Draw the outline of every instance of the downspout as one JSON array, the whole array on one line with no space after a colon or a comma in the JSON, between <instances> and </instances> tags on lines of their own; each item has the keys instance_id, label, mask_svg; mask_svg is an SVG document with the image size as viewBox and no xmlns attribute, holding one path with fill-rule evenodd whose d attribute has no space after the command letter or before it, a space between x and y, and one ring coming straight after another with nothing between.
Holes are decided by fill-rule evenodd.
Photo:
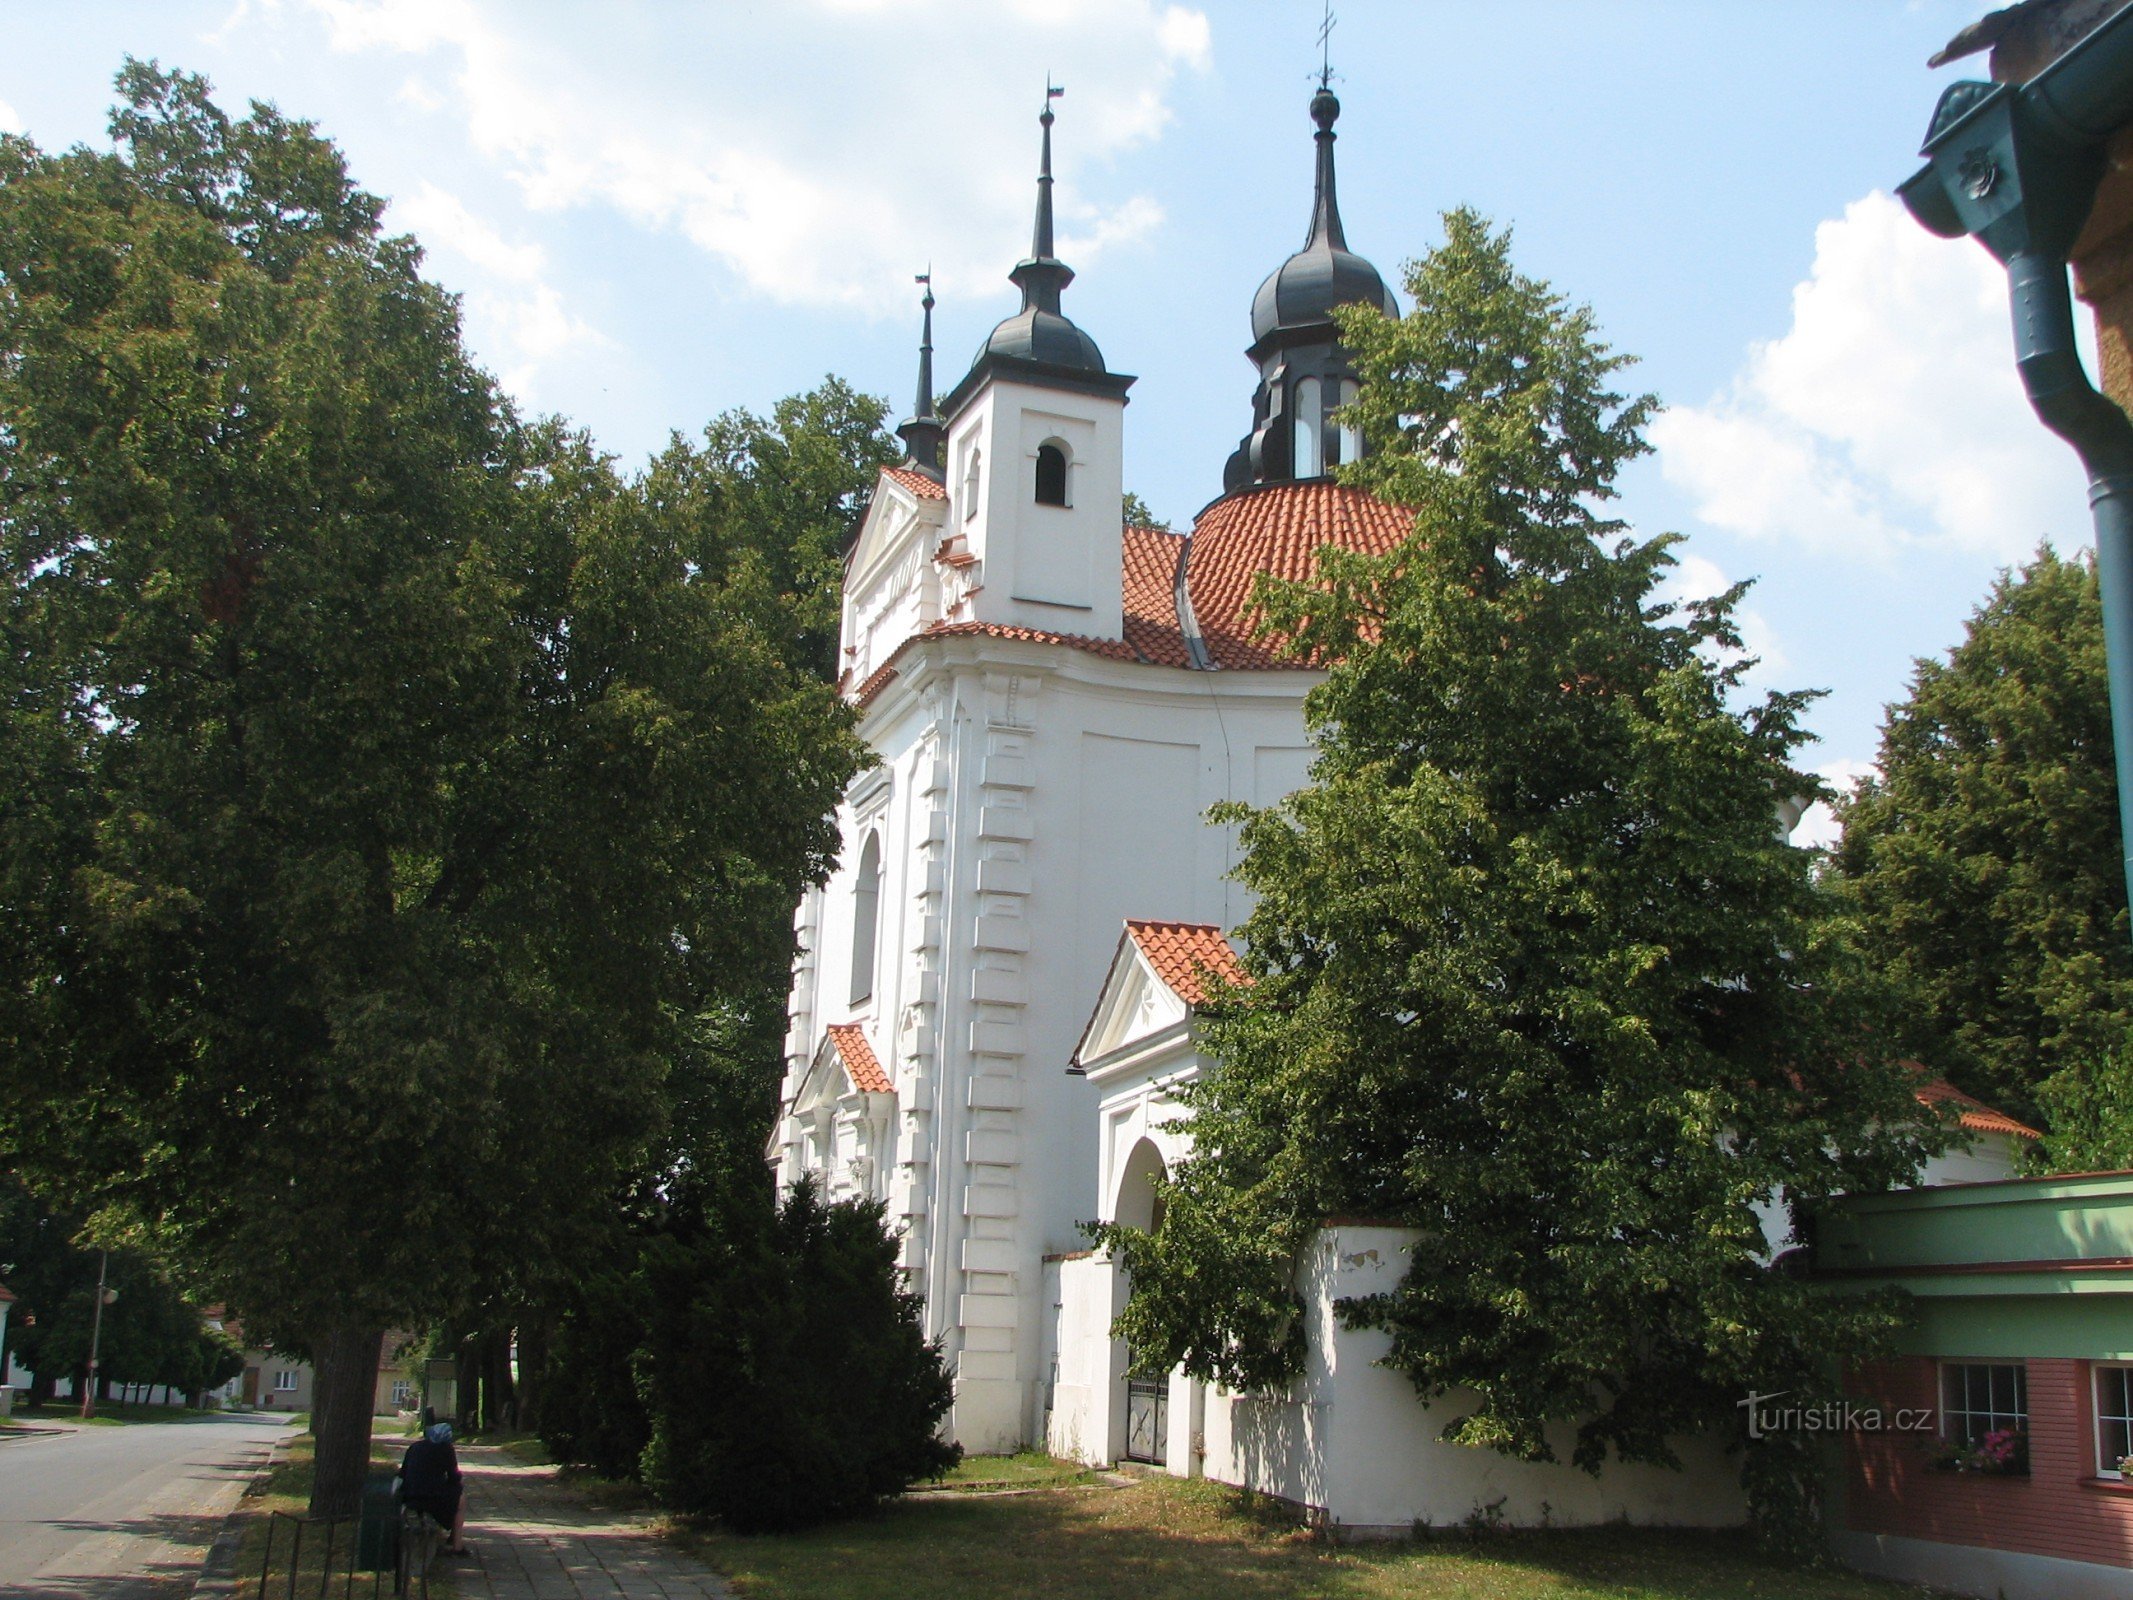
<instances>
[{"instance_id":1,"label":"downspout","mask_svg":"<svg viewBox=\"0 0 2133 1600\"><path fill-rule=\"evenodd\" d=\"M1956 83L1942 95L1922 151L1929 163L1897 191L1919 222L1941 237L1976 236L2008 272L2017 371L2039 420L2074 448L2088 476L2103 615L2124 877L2133 906L2133 420L2090 382L2076 347L2067 257L2088 216L2105 168L2104 141L2133 117L2133 8L2118 13L2026 85Z\"/></svg>"}]
</instances>

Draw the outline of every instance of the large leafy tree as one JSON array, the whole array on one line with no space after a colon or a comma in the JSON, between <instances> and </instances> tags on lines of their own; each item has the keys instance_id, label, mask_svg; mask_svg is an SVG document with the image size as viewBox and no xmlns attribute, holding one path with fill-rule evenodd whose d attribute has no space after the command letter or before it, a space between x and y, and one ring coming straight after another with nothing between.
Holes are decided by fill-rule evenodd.
<instances>
[{"instance_id":1,"label":"large leafy tree","mask_svg":"<svg viewBox=\"0 0 2133 1600\"><path fill-rule=\"evenodd\" d=\"M1301 1252L1329 1216L1367 1214L1419 1230L1397 1291L1343 1308L1350 1321L1391 1331L1389 1362L1445 1410L1447 1439L1546 1460L1573 1426L1575 1461L1671 1461L1670 1439L1732 1419L1741 1393L1826 1382L1826 1359L1872 1342L1883 1308L1817 1294L1768 1262L1757 1206L1884 1186L1915 1170L1924 1131L1903 1069L1878 1054L1862 961L1775 820L1780 803L1818 787L1795 766L1802 693L1744 701L1731 594L1676 610L1657 601L1669 540L1634 541L1600 512L1654 402L1613 389L1625 361L1599 342L1590 315L1513 269L1507 238L1464 210L1446 217L1447 241L1408 269L1412 315L1340 314L1363 380L1359 413L1373 452L1343 476L1416 513L1415 537L1383 558L1323 551L1318 582L1261 588L1268 623L1332 666L1306 708L1319 747L1309 786L1271 810L1231 809L1256 906L1243 927L1250 984L1229 990L1207 1025L1211 1070L1188 1094L1195 1152L1174 1173L1158 1231L1111 1230L1133 1288L1121 1325L1139 1362L1255 1389L1297 1373L1305 1336L1294 1282Z\"/></svg>"},{"instance_id":2,"label":"large leafy tree","mask_svg":"<svg viewBox=\"0 0 2133 1600\"><path fill-rule=\"evenodd\" d=\"M2090 1071L2133 1032L2133 955L2120 853L2102 618L2092 558L2062 559L2045 547L2025 568L2001 576L1946 660L1920 660L1908 699L1891 708L1883 733L1878 772L1842 807L1843 837L1834 861L1858 901L1874 955L1913 996L1919 1047L1962 1088L2018 1114L2037 1116L2048 1079Z\"/></svg>"},{"instance_id":3,"label":"large leafy tree","mask_svg":"<svg viewBox=\"0 0 2133 1600\"><path fill-rule=\"evenodd\" d=\"M659 1140L695 1023L783 959L756 942L835 847L824 819L861 756L846 711L803 658L806 604L765 559L718 560L574 433L519 423L461 349L454 301L421 278L414 244L378 236L379 201L355 188L331 144L262 106L232 121L198 79L129 63L110 154L0 141L0 548L6 575L0 755L19 778L0 799L0 1135L47 1184L134 1214L254 1326L319 1363L317 1510L346 1510L361 1483L371 1377L383 1328L429 1321L506 1263L577 1260L610 1237L605 1213Z\"/></svg>"}]
</instances>

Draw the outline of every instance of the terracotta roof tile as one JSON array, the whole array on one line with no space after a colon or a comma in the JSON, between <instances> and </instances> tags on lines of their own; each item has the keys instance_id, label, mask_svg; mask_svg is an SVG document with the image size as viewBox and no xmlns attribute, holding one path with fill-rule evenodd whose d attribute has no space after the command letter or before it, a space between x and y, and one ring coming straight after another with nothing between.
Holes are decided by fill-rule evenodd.
<instances>
[{"instance_id":1,"label":"terracotta roof tile","mask_svg":"<svg viewBox=\"0 0 2133 1600\"><path fill-rule=\"evenodd\" d=\"M1176 588L1179 563L1187 547L1186 539L1167 530L1126 525L1122 532L1124 636L1143 659L1162 666L1185 667L1191 663L1177 615Z\"/></svg>"},{"instance_id":2,"label":"terracotta roof tile","mask_svg":"<svg viewBox=\"0 0 2133 1600\"><path fill-rule=\"evenodd\" d=\"M1059 633L1012 625L974 621L934 623L919 632L914 638L937 638L967 636L980 636L1036 643L1062 645L1113 659L1132 661L1137 659L1132 646L1123 641Z\"/></svg>"},{"instance_id":3,"label":"terracotta roof tile","mask_svg":"<svg viewBox=\"0 0 2133 1600\"><path fill-rule=\"evenodd\" d=\"M897 668L892 664L885 664L870 674L852 693L852 698L856 704L862 707L867 705L898 676Z\"/></svg>"},{"instance_id":4,"label":"terracotta roof tile","mask_svg":"<svg viewBox=\"0 0 2133 1600\"><path fill-rule=\"evenodd\" d=\"M1209 654L1218 666L1231 669L1296 668L1300 663L1280 657L1269 642L1254 638L1250 594L1255 578L1262 572L1290 580L1308 580L1316 571L1318 550L1329 544L1370 554L1383 554L1412 532L1412 514L1354 489L1322 480L1257 488L1224 497L1203 511L1193 530L1187 571L1189 600Z\"/></svg>"},{"instance_id":5,"label":"terracotta roof tile","mask_svg":"<svg viewBox=\"0 0 2133 1600\"><path fill-rule=\"evenodd\" d=\"M917 469L903 466L883 467L882 475L892 480L919 499L944 500L948 498L944 485L929 475Z\"/></svg>"},{"instance_id":6,"label":"terracotta roof tile","mask_svg":"<svg viewBox=\"0 0 2133 1600\"><path fill-rule=\"evenodd\" d=\"M893 1086L871 1048L862 1029L857 1024L831 1025L826 1031L856 1088L865 1093L892 1093Z\"/></svg>"},{"instance_id":7,"label":"terracotta roof tile","mask_svg":"<svg viewBox=\"0 0 2133 1600\"><path fill-rule=\"evenodd\" d=\"M1201 1006L1207 998L1207 977L1210 973L1235 984L1250 981L1219 926L1205 924L1126 919L1126 930L1159 978L1191 1006Z\"/></svg>"},{"instance_id":8,"label":"terracotta roof tile","mask_svg":"<svg viewBox=\"0 0 2133 1600\"><path fill-rule=\"evenodd\" d=\"M2041 1132L1972 1097L1956 1088L1944 1078L1934 1077L1916 1090L1916 1097L1921 1104L1932 1107L1951 1102L1958 1106L1957 1119L1961 1127L1972 1132L2001 1134L2030 1140L2041 1139ZM1931 1071L1921 1064L1911 1063L1922 1075Z\"/></svg>"}]
</instances>

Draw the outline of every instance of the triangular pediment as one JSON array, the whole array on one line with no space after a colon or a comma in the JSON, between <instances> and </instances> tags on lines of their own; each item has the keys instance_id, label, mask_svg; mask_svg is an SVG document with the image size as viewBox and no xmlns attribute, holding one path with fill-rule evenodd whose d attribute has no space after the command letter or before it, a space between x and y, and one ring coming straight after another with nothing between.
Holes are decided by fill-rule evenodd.
<instances>
[{"instance_id":1,"label":"triangular pediment","mask_svg":"<svg viewBox=\"0 0 2133 1600\"><path fill-rule=\"evenodd\" d=\"M848 584L862 586L874 573L899 559L916 539L927 537L940 527L945 509L945 501L921 498L894 475L885 471L879 476L858 534L848 568Z\"/></svg>"},{"instance_id":2,"label":"triangular pediment","mask_svg":"<svg viewBox=\"0 0 2133 1600\"><path fill-rule=\"evenodd\" d=\"M1184 1023L1191 1013L1187 1003L1157 974L1131 937L1122 939L1075 1057L1080 1065L1096 1060Z\"/></svg>"}]
</instances>

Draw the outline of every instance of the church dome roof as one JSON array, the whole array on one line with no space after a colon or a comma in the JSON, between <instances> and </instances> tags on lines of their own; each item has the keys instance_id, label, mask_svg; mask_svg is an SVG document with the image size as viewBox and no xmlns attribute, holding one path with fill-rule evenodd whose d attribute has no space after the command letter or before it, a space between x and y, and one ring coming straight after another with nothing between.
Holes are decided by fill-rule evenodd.
<instances>
[{"instance_id":1,"label":"church dome roof","mask_svg":"<svg viewBox=\"0 0 2133 1600\"><path fill-rule=\"evenodd\" d=\"M1332 127L1340 111L1338 98L1322 86L1310 101L1310 113L1318 126L1315 194L1311 227L1305 244L1260 285L1252 306L1252 330L1255 343L1278 331L1328 325L1334 306L1353 303L1373 304L1395 318L1399 313L1397 301L1373 263L1347 249L1336 198Z\"/></svg>"},{"instance_id":2,"label":"church dome roof","mask_svg":"<svg viewBox=\"0 0 2133 1600\"><path fill-rule=\"evenodd\" d=\"M992 331L976 356L981 361L988 356L1009 358L1098 374L1105 373L1104 359L1094 339L1063 314L1032 303L1000 323Z\"/></svg>"}]
</instances>

